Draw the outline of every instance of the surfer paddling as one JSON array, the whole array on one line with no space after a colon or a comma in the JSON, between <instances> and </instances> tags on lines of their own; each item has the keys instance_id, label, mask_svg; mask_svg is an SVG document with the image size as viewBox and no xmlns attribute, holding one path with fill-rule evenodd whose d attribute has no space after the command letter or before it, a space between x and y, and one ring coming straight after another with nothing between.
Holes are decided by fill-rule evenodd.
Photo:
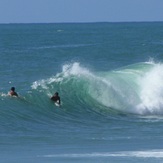
<instances>
[{"instance_id":1,"label":"surfer paddling","mask_svg":"<svg viewBox=\"0 0 163 163\"><path fill-rule=\"evenodd\" d=\"M60 97L57 91L51 98L51 100L60 105Z\"/></svg>"},{"instance_id":2,"label":"surfer paddling","mask_svg":"<svg viewBox=\"0 0 163 163\"><path fill-rule=\"evenodd\" d=\"M15 87L11 87L11 89L9 93L7 93L11 96L15 96L18 97L18 95L15 91Z\"/></svg>"}]
</instances>

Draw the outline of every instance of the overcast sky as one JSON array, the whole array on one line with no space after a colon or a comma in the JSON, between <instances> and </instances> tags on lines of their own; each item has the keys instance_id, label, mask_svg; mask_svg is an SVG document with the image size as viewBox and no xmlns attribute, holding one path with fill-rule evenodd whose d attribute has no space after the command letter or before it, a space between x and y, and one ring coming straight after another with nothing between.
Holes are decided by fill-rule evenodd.
<instances>
[{"instance_id":1,"label":"overcast sky","mask_svg":"<svg viewBox=\"0 0 163 163\"><path fill-rule=\"evenodd\" d=\"M44 23L67 22L119 22L140 21L163 21L163 0L0 0L0 23Z\"/></svg>"}]
</instances>

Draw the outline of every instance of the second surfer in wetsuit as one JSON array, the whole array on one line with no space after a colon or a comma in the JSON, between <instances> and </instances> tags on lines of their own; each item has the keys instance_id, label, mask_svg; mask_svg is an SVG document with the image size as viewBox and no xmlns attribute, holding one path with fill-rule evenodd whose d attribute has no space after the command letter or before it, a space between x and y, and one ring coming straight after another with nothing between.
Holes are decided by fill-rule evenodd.
<instances>
[{"instance_id":1,"label":"second surfer in wetsuit","mask_svg":"<svg viewBox=\"0 0 163 163\"><path fill-rule=\"evenodd\" d=\"M60 97L57 91L51 98L52 101L57 102L60 106Z\"/></svg>"},{"instance_id":2,"label":"second surfer in wetsuit","mask_svg":"<svg viewBox=\"0 0 163 163\"><path fill-rule=\"evenodd\" d=\"M15 87L11 87L11 89L9 93L10 96L14 96L18 97L18 95L15 91Z\"/></svg>"}]
</instances>

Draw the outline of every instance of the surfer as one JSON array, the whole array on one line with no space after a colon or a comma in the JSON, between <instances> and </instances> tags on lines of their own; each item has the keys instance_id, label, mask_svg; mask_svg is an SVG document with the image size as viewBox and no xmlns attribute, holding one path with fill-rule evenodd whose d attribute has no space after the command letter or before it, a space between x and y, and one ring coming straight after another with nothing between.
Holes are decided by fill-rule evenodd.
<instances>
[{"instance_id":1,"label":"surfer","mask_svg":"<svg viewBox=\"0 0 163 163\"><path fill-rule=\"evenodd\" d=\"M51 98L52 101L57 102L60 106L60 97L57 91Z\"/></svg>"},{"instance_id":2,"label":"surfer","mask_svg":"<svg viewBox=\"0 0 163 163\"><path fill-rule=\"evenodd\" d=\"M18 97L18 95L15 91L15 87L11 87L11 89L9 93L10 96L14 96Z\"/></svg>"}]
</instances>

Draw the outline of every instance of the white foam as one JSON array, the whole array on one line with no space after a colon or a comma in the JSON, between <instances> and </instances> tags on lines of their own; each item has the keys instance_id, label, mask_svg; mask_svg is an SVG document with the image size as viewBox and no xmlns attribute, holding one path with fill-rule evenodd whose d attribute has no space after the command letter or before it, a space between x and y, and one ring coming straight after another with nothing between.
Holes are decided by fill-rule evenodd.
<instances>
[{"instance_id":1,"label":"white foam","mask_svg":"<svg viewBox=\"0 0 163 163\"><path fill-rule=\"evenodd\" d=\"M163 158L163 150L148 150L146 151L127 151L115 152L99 153L88 153L82 154L84 153L79 154L75 153L73 154L57 154L38 156L39 157L60 157L64 158L62 157L71 158L87 158L104 157L129 157L146 158Z\"/></svg>"},{"instance_id":2,"label":"white foam","mask_svg":"<svg viewBox=\"0 0 163 163\"><path fill-rule=\"evenodd\" d=\"M91 74L88 69L84 68L80 66L80 63L76 62L72 63L74 64L67 64L63 65L62 71L61 73L57 73L56 75L51 77L47 79L44 79L33 82L31 87L33 88L31 89L37 89L39 87L43 87L41 88L46 89L48 88L47 85L53 83L57 82L56 83L63 81L63 79L67 78L73 75L77 76L86 75L91 75Z\"/></svg>"},{"instance_id":3,"label":"white foam","mask_svg":"<svg viewBox=\"0 0 163 163\"><path fill-rule=\"evenodd\" d=\"M0 96L4 97L8 96L8 94L2 93L0 93Z\"/></svg>"},{"instance_id":4,"label":"white foam","mask_svg":"<svg viewBox=\"0 0 163 163\"><path fill-rule=\"evenodd\" d=\"M161 64L156 64L152 70L144 75L140 80L141 91L140 94L140 98L142 102L137 106L139 111L143 113L152 113L156 114L163 113L163 65Z\"/></svg>"},{"instance_id":5,"label":"white foam","mask_svg":"<svg viewBox=\"0 0 163 163\"><path fill-rule=\"evenodd\" d=\"M90 76L90 73L88 69L81 67L79 62L76 62L72 64L67 64L63 66L62 70L62 74L63 73L65 77L72 75L78 75L89 74Z\"/></svg>"}]
</instances>

